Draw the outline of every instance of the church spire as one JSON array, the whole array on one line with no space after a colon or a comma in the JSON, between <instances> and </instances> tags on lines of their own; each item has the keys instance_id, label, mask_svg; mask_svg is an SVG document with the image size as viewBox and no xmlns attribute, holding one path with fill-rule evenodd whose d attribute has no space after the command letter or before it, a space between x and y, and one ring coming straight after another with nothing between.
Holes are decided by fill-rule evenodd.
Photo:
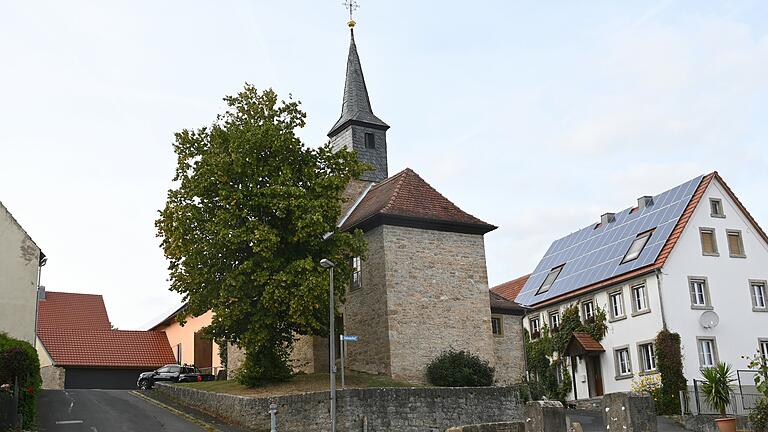
<instances>
[{"instance_id":1,"label":"church spire","mask_svg":"<svg viewBox=\"0 0 768 432\"><path fill-rule=\"evenodd\" d=\"M341 115L328 134L332 145L334 149L346 148L357 153L358 159L372 166L372 170L363 174L360 179L365 181L380 182L388 177L386 131L390 127L373 113L360 62L354 37L354 29L355 23L350 14L350 44L347 62L346 75Z\"/></svg>"},{"instance_id":2,"label":"church spire","mask_svg":"<svg viewBox=\"0 0 768 432\"><path fill-rule=\"evenodd\" d=\"M331 138L342 130L344 127L353 122L367 124L375 128L382 128L386 130L389 126L373 114L363 73L354 38L354 21L350 20L349 24L350 28L350 43L347 63L346 78L342 106L341 116L327 135Z\"/></svg>"}]
</instances>

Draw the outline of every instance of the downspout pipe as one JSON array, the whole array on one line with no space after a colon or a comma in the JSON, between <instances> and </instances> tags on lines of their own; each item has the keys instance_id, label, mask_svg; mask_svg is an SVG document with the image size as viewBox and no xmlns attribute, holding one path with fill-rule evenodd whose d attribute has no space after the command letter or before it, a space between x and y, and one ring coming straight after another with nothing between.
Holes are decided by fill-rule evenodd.
<instances>
[{"instance_id":1,"label":"downspout pipe","mask_svg":"<svg viewBox=\"0 0 768 432\"><path fill-rule=\"evenodd\" d=\"M664 308L664 304L662 288L663 272L662 274L661 269L656 269L655 272L657 283L657 287L659 295L661 315L662 321L662 327L664 330L668 330L667 325L666 316Z\"/></svg>"}]
</instances>

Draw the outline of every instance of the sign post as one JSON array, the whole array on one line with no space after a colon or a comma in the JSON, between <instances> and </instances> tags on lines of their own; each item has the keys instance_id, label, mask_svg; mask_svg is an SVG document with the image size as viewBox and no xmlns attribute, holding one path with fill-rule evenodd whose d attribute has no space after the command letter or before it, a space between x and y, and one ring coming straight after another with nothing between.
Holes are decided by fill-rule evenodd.
<instances>
[{"instance_id":1,"label":"sign post","mask_svg":"<svg viewBox=\"0 0 768 432\"><path fill-rule=\"evenodd\" d=\"M347 348L347 342L355 342L359 340L359 336L345 335L340 335L341 362L341 384L342 388L345 388L345 360Z\"/></svg>"}]
</instances>

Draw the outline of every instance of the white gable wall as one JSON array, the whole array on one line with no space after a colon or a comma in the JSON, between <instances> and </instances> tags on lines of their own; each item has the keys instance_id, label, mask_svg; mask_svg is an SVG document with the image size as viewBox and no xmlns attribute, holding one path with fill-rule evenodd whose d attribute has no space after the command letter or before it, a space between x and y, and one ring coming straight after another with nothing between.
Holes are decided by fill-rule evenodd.
<instances>
[{"instance_id":1,"label":"white gable wall","mask_svg":"<svg viewBox=\"0 0 768 432\"><path fill-rule=\"evenodd\" d=\"M663 268L662 281L662 295L669 329L680 334L684 358L684 372L687 379L701 379L697 337L715 337L720 361L731 363L734 369L746 369L746 362L741 356L754 354L758 348L758 338L768 338L768 312L753 312L749 284L749 279L768 280L768 247L746 218L729 198L722 185L714 179L695 210L682 235ZM698 322L703 310L691 309L688 276L706 277L708 282L712 308L719 315L720 321L718 326L712 329L705 329ZM715 228L719 256L703 256L699 227ZM741 230L746 258L729 257L726 229ZM711 217L709 197L722 199L725 218Z\"/></svg>"}]
</instances>

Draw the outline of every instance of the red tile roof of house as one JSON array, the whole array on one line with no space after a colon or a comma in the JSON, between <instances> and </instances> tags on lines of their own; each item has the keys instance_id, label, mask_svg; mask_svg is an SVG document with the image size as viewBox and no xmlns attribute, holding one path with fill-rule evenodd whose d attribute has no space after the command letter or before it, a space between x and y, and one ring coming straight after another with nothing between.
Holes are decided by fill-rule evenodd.
<instances>
[{"instance_id":1,"label":"red tile roof of house","mask_svg":"<svg viewBox=\"0 0 768 432\"><path fill-rule=\"evenodd\" d=\"M581 332L574 332L566 350L566 352L571 353L598 352L604 352L605 350L603 346L587 333Z\"/></svg>"},{"instance_id":2,"label":"red tile roof of house","mask_svg":"<svg viewBox=\"0 0 768 432\"><path fill-rule=\"evenodd\" d=\"M524 315L526 309L513 301L507 299L496 293L489 291L489 297L491 312L495 313L517 315Z\"/></svg>"},{"instance_id":3,"label":"red tile roof of house","mask_svg":"<svg viewBox=\"0 0 768 432\"><path fill-rule=\"evenodd\" d=\"M151 368L171 363L176 361L165 333L154 331L130 331L112 330L102 296L86 294L55 292L47 292L44 300L39 301L38 328L37 335L56 366L106 367L119 368Z\"/></svg>"},{"instance_id":4,"label":"red tile roof of house","mask_svg":"<svg viewBox=\"0 0 768 432\"><path fill-rule=\"evenodd\" d=\"M373 186L354 209L343 223L341 229L346 230L357 228L367 229L383 224L427 227L433 229L484 234L497 228L467 213L466 213L432 187L410 168L406 169Z\"/></svg>"},{"instance_id":5,"label":"red tile roof of house","mask_svg":"<svg viewBox=\"0 0 768 432\"><path fill-rule=\"evenodd\" d=\"M38 323L38 329L45 328L53 328L57 329L66 328L98 330L110 330L111 326L103 299L101 295L57 292L46 292L45 299L39 302Z\"/></svg>"},{"instance_id":6,"label":"red tile roof of house","mask_svg":"<svg viewBox=\"0 0 768 432\"><path fill-rule=\"evenodd\" d=\"M176 362L165 332L151 331L95 330L77 329L58 329L48 328L37 332L45 348L51 356L56 366L108 367L119 368L153 368Z\"/></svg>"},{"instance_id":7,"label":"red tile roof of house","mask_svg":"<svg viewBox=\"0 0 768 432\"><path fill-rule=\"evenodd\" d=\"M491 288L491 291L503 297L508 300L514 301L517 296L521 290L524 286L530 276L530 273L507 282L503 283Z\"/></svg>"}]
</instances>

